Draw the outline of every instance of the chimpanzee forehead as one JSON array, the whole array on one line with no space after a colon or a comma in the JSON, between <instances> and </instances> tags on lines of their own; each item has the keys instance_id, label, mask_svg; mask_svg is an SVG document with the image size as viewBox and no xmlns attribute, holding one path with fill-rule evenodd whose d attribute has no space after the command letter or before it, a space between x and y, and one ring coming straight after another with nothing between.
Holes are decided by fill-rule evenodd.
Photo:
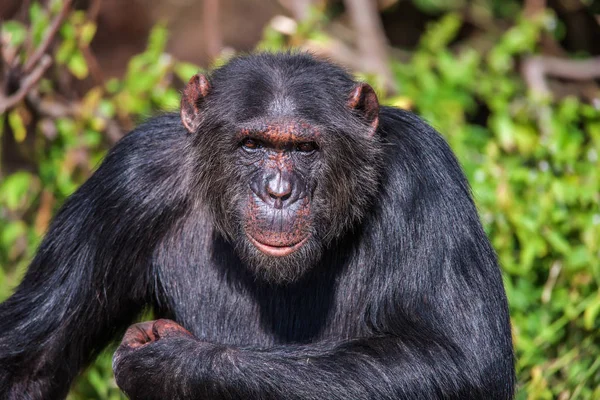
<instances>
[{"instance_id":1,"label":"chimpanzee forehead","mask_svg":"<svg viewBox=\"0 0 600 400\"><path fill-rule=\"evenodd\" d=\"M240 140L246 137L250 137L263 140L276 146L307 141L317 141L321 135L321 129L319 126L302 119L290 119L288 118L280 119L259 118L240 124L236 133L236 140Z\"/></svg>"}]
</instances>

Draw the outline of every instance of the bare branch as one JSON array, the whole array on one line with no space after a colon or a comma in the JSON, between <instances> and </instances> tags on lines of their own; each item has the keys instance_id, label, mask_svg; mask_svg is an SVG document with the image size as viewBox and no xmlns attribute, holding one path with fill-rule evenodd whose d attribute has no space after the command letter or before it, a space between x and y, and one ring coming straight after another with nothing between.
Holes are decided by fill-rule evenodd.
<instances>
[{"instance_id":1,"label":"bare branch","mask_svg":"<svg viewBox=\"0 0 600 400\"><path fill-rule=\"evenodd\" d=\"M89 46L86 45L81 47L81 50L84 57L88 66L90 73L94 81L98 85L102 85L104 82L104 74L102 69L95 55Z\"/></svg>"},{"instance_id":2,"label":"bare branch","mask_svg":"<svg viewBox=\"0 0 600 400\"><path fill-rule=\"evenodd\" d=\"M549 56L533 56L524 60L522 70L527 85L535 92L545 95L550 95L551 91L546 80L546 76L551 76L578 81L592 80L600 77L600 57L598 57L582 60L577 60L567 59Z\"/></svg>"},{"instance_id":3,"label":"bare branch","mask_svg":"<svg viewBox=\"0 0 600 400\"><path fill-rule=\"evenodd\" d=\"M36 65L41 58L46 54L62 23L68 14L72 1L73 0L63 0L63 5L60 12L54 19L50 27L46 33L43 41L27 61L23 69L23 74L28 74Z\"/></svg>"},{"instance_id":4,"label":"bare branch","mask_svg":"<svg viewBox=\"0 0 600 400\"><path fill-rule=\"evenodd\" d=\"M546 0L526 0L524 6L524 15L528 17L532 17L541 13L547 8Z\"/></svg>"},{"instance_id":5,"label":"bare branch","mask_svg":"<svg viewBox=\"0 0 600 400\"><path fill-rule=\"evenodd\" d=\"M600 78L600 57L598 57L582 60L575 60L544 56L538 56L540 57L547 75L549 75L574 80L586 80Z\"/></svg>"},{"instance_id":6,"label":"bare branch","mask_svg":"<svg viewBox=\"0 0 600 400\"><path fill-rule=\"evenodd\" d=\"M313 0L279 0L280 4L290 11L293 17L297 21L301 21L305 20L308 16L310 8L314 2Z\"/></svg>"},{"instance_id":7,"label":"bare branch","mask_svg":"<svg viewBox=\"0 0 600 400\"><path fill-rule=\"evenodd\" d=\"M81 114L81 109L78 103L74 103L66 104L60 101L54 100L43 100L34 90L27 95L28 104L38 113L43 116L53 119L68 117L76 118ZM118 123L112 119L104 117L98 113L94 113L94 116L103 120L106 125L105 130L106 135L112 145L113 144L123 137L123 132Z\"/></svg>"},{"instance_id":8,"label":"bare branch","mask_svg":"<svg viewBox=\"0 0 600 400\"><path fill-rule=\"evenodd\" d=\"M78 113L78 104L74 103L67 105L57 99L47 100L42 99L36 91L32 91L27 94L27 101L34 111L43 116L53 119L76 116Z\"/></svg>"},{"instance_id":9,"label":"bare branch","mask_svg":"<svg viewBox=\"0 0 600 400\"><path fill-rule=\"evenodd\" d=\"M104 74L102 69L94 53L90 47L88 43L83 46L81 46L81 50L84 57L89 68L90 74L94 81L98 85L102 85L104 82ZM91 0L86 13L87 20L95 23L99 14L101 6L101 0Z\"/></svg>"},{"instance_id":10,"label":"bare branch","mask_svg":"<svg viewBox=\"0 0 600 400\"><path fill-rule=\"evenodd\" d=\"M20 12L20 17L16 19L23 21L29 22L29 10L31 2L31 0L23 0L20 6L21 8L19 14Z\"/></svg>"},{"instance_id":11,"label":"bare branch","mask_svg":"<svg viewBox=\"0 0 600 400\"><path fill-rule=\"evenodd\" d=\"M4 50L3 52L4 45L2 37L3 22L0 18L0 76L3 76L6 66L5 67Z\"/></svg>"},{"instance_id":12,"label":"bare branch","mask_svg":"<svg viewBox=\"0 0 600 400\"><path fill-rule=\"evenodd\" d=\"M203 17L204 35L204 41L206 44L206 51L211 60L215 58L220 54L222 48L222 38L219 20L220 16L220 7L219 0L204 0L204 7L203 9L204 13Z\"/></svg>"},{"instance_id":13,"label":"bare branch","mask_svg":"<svg viewBox=\"0 0 600 400\"><path fill-rule=\"evenodd\" d=\"M19 89L13 94L7 97L0 95L0 114L2 114L13 107L21 101L27 94L40 80L52 63L51 57L47 55L43 55L40 61L34 70L21 81Z\"/></svg>"},{"instance_id":14,"label":"bare branch","mask_svg":"<svg viewBox=\"0 0 600 400\"><path fill-rule=\"evenodd\" d=\"M91 3L88 8L87 13L87 19L91 21L96 21L97 18L99 14L101 6L101 0L92 0Z\"/></svg>"},{"instance_id":15,"label":"bare branch","mask_svg":"<svg viewBox=\"0 0 600 400\"><path fill-rule=\"evenodd\" d=\"M344 0L354 27L357 32L357 39L360 56L364 62L368 72L376 73L383 77L387 90L393 93L396 89L396 84L389 66L389 59L387 51L387 42L381 21L378 14L377 3L371 0Z\"/></svg>"}]
</instances>

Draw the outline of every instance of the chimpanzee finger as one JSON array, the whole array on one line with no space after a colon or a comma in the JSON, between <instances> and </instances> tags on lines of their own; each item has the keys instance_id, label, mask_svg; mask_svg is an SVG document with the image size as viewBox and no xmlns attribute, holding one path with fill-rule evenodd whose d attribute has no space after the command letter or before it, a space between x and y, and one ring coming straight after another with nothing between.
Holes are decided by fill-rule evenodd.
<instances>
[{"instance_id":1,"label":"chimpanzee finger","mask_svg":"<svg viewBox=\"0 0 600 400\"><path fill-rule=\"evenodd\" d=\"M180 336L185 335L189 336L193 336L190 332L175 322L171 320L165 319L160 319L155 321L152 328L152 333L156 336L157 340L161 338Z\"/></svg>"},{"instance_id":2,"label":"chimpanzee finger","mask_svg":"<svg viewBox=\"0 0 600 400\"><path fill-rule=\"evenodd\" d=\"M134 348L140 347L146 344L157 340L158 336L154 333L153 329L154 321L147 321L130 326L126 332L122 341L121 344L122 345Z\"/></svg>"}]
</instances>

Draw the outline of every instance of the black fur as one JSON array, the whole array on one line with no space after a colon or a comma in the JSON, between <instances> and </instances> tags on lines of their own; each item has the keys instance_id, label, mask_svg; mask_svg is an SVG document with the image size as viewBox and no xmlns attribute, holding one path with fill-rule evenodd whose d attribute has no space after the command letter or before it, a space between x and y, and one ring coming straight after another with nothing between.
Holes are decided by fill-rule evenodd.
<instances>
[{"instance_id":1,"label":"black fur","mask_svg":"<svg viewBox=\"0 0 600 400\"><path fill-rule=\"evenodd\" d=\"M346 108L347 95L355 84L341 69L303 54L262 55L242 57L210 75L214 91L206 100L206 113L198 133L188 134L177 115L158 116L133 131L117 144L94 175L62 206L17 292L0 306L0 399L63 399L75 375L148 304L154 306L158 315L173 318L196 336L159 340L115 361L118 381L132 398L141 399L473 399L511 399L514 393L514 366L508 310L495 254L482 228L464 176L448 145L431 127L409 112L382 106L376 138L361 137L365 123ZM322 246L302 255L309 266L281 280L258 275L245 261L247 250L236 241L236 199L243 189L239 169L231 168L233 145L229 130L237 123L267 114L287 113L290 109L324 130L323 163L317 175L315 233Z\"/></svg>"}]
</instances>

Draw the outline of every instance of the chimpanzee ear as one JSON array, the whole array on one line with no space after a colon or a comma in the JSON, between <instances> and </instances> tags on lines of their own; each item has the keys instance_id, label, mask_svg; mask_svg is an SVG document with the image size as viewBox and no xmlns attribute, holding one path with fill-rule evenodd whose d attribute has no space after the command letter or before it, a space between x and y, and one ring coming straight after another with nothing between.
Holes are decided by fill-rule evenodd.
<instances>
[{"instance_id":1,"label":"chimpanzee ear","mask_svg":"<svg viewBox=\"0 0 600 400\"><path fill-rule=\"evenodd\" d=\"M189 81L183 91L180 113L183 124L190 133L195 133L200 123L201 109L206 97L210 91L210 84L207 78L201 74L195 74Z\"/></svg>"},{"instance_id":2,"label":"chimpanzee ear","mask_svg":"<svg viewBox=\"0 0 600 400\"><path fill-rule=\"evenodd\" d=\"M348 107L356 111L370 126L369 135L373 136L378 128L379 118L379 105L377 96L372 87L365 83L359 83L352 91L347 102Z\"/></svg>"}]
</instances>

